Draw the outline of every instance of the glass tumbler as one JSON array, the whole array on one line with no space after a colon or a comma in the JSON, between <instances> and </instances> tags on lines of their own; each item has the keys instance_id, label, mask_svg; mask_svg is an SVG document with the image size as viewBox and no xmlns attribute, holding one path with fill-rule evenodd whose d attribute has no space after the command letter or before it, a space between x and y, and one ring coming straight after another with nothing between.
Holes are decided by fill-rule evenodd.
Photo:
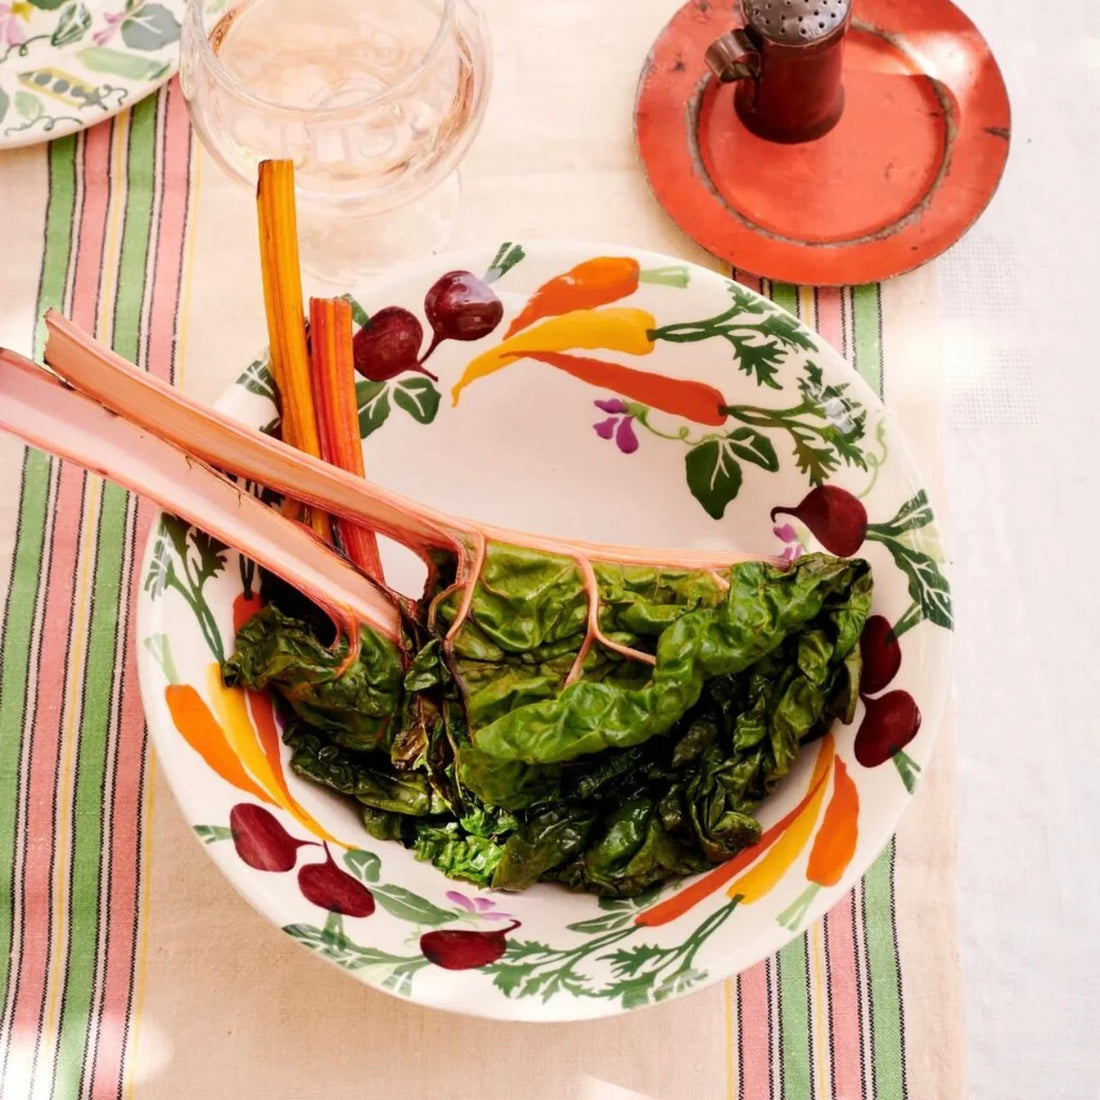
<instances>
[{"instance_id":1,"label":"glass tumbler","mask_svg":"<svg viewBox=\"0 0 1100 1100\"><path fill-rule=\"evenodd\" d=\"M446 243L455 222L460 191L457 167L480 126L491 78L491 56L485 20L470 0L188 0L181 40L181 81L193 123L205 147L229 174L254 187L261 159L289 159L294 162L302 265L319 279L348 287L364 274L436 251Z\"/></svg>"}]
</instances>

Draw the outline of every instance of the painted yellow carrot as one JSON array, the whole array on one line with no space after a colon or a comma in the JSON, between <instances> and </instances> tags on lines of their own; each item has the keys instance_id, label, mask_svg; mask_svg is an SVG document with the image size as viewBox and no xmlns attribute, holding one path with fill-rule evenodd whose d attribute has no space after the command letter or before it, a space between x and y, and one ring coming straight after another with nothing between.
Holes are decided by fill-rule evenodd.
<instances>
[{"instance_id":1,"label":"painted yellow carrot","mask_svg":"<svg viewBox=\"0 0 1100 1100\"><path fill-rule=\"evenodd\" d=\"M764 857L795 823L819 792L823 791L835 753L835 743L831 734L827 734L821 742L807 791L800 802L782 818L763 833L759 841L736 856L703 875L666 899L639 914L635 919L636 924L644 926L659 926L678 918L719 889L741 871Z\"/></svg>"},{"instance_id":2,"label":"painted yellow carrot","mask_svg":"<svg viewBox=\"0 0 1100 1100\"><path fill-rule=\"evenodd\" d=\"M248 710L245 692L239 688L224 687L220 665L215 661L207 667L207 687L213 709L225 734L229 746L240 762L271 797L272 801L286 809L305 827L319 838L345 847L349 845L328 833L290 794L279 757L273 759L264 749Z\"/></svg>"},{"instance_id":3,"label":"painted yellow carrot","mask_svg":"<svg viewBox=\"0 0 1100 1100\"><path fill-rule=\"evenodd\" d=\"M822 781L764 857L729 887L726 894L731 898L739 898L742 905L751 904L767 895L788 870L808 843L819 815L824 799L827 783Z\"/></svg>"},{"instance_id":4,"label":"painted yellow carrot","mask_svg":"<svg viewBox=\"0 0 1100 1100\"><path fill-rule=\"evenodd\" d=\"M473 359L452 389L452 401L457 404L462 390L472 382L495 372L533 352L552 353L581 349L585 350L600 349L617 351L632 355L649 355L655 345L649 334L656 324L654 315L634 308L610 307L611 308L577 310L554 317L523 331Z\"/></svg>"}]
</instances>

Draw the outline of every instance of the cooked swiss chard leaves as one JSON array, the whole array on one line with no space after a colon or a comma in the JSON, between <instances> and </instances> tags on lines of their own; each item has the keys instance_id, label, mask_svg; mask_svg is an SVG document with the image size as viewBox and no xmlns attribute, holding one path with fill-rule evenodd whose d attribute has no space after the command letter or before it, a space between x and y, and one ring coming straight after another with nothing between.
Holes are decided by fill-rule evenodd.
<instances>
[{"instance_id":1,"label":"cooked swiss chard leaves","mask_svg":"<svg viewBox=\"0 0 1100 1100\"><path fill-rule=\"evenodd\" d=\"M614 644L585 646L588 607L585 579L572 559L506 546L490 546L462 623L445 639L461 610L458 597L441 588L429 610L430 637L410 640L404 651L365 630L362 655L341 675L334 677L346 650L327 648L299 608L272 603L243 627L225 673L228 682L275 689L294 712L285 732L295 772L358 800L370 835L399 841L452 877L512 891L546 880L608 896L633 896L673 876L695 873L730 857L760 838L755 810L790 770L802 743L822 734L837 717L850 722L858 696L860 632L871 607L871 575L866 562L809 554L786 570L754 561L733 567L722 579L712 573L624 566L596 568L602 636Z\"/></svg>"}]
</instances>

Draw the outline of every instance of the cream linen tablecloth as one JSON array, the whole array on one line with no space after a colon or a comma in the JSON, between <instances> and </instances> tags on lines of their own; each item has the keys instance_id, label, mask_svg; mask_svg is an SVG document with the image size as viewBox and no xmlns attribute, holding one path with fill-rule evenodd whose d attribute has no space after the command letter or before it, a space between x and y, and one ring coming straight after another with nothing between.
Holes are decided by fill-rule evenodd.
<instances>
[{"instance_id":1,"label":"cream linen tablecloth","mask_svg":"<svg viewBox=\"0 0 1100 1100\"><path fill-rule=\"evenodd\" d=\"M0 947L9 947L2 997L0 1090L5 1097L133 1094L144 1097L621 1097L961 1097L967 1095L955 918L955 751L949 722L897 840L852 898L779 957L736 980L651 1011L585 1025L501 1025L432 1013L370 991L310 957L252 911L220 877L189 834L146 747L127 632L132 554L139 552L151 512L93 480L57 470L0 438L0 590L5 610L0 689L0 850L14 855L0 877ZM1009 516L1021 430L1030 442L1048 407L1014 338L1045 315L1015 273L1009 230L993 211L986 224L937 266L855 295L775 289L876 380L914 445L930 485L944 495L941 404L950 395L951 502L962 631L960 707L967 720L960 755L972 781L960 800L974 828L962 850L979 889L963 888L974 1096L1095 1095L1095 1062L1070 1032L1095 1001L1095 954L1071 968L1069 948L1045 948L1068 994L1058 1001L1050 976L1025 967L1025 905L1041 911L1050 943L1066 902L1068 860L1056 851L1060 808L1038 843L1025 826L1037 818L1016 807L1042 801L1028 775L1070 804L1056 746L1034 761L1026 755L1067 711L1040 689L1045 731L1035 730L1024 688L1030 648L1010 632L1036 621L1044 602L1008 583L1023 566ZM111 339L119 350L210 400L265 341L252 198L225 179L190 136L176 86L82 137L0 156L0 344L31 352L39 309L52 302ZM720 266L680 235L649 195L631 138L634 84L644 55L675 4L486 2L495 41L496 80L486 125L465 165L466 195L456 242L559 237L629 243ZM1044 494L1037 459L1020 476L1032 495L1031 568L1067 494ZM1096 420L1084 400L1060 413L1058 447L1096 448L1083 429ZM1070 635L1081 647L1060 653L1056 682L1072 692L1089 639ZM1068 1075L1062 1092L1036 1063L1036 1032ZM1000 800L987 766L995 752L1013 796ZM1053 901L1030 893L1019 870L1062 891ZM1006 371L1017 389L999 405L989 397ZM1096 887L1081 873L1075 903L1096 902ZM1050 998L1045 1005L1010 1003L1021 987ZM1081 500L1095 480L1090 470L1074 480ZM882 328L859 343L859 317ZM1018 851L989 856L1010 835ZM1095 612L1096 586L1078 596ZM945 388L942 363L957 372Z\"/></svg>"}]
</instances>

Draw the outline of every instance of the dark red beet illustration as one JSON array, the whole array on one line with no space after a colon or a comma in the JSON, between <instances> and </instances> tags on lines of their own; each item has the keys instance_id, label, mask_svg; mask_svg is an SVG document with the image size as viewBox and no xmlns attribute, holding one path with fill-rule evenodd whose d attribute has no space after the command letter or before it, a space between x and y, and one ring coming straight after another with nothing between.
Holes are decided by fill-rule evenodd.
<instances>
[{"instance_id":1,"label":"dark red beet illustration","mask_svg":"<svg viewBox=\"0 0 1100 1100\"><path fill-rule=\"evenodd\" d=\"M892 757L912 741L921 726L921 715L915 700L907 691L895 690L877 698L864 698L866 710L855 739L855 757L862 766L869 768L877 767Z\"/></svg>"},{"instance_id":2,"label":"dark red beet illustration","mask_svg":"<svg viewBox=\"0 0 1100 1100\"><path fill-rule=\"evenodd\" d=\"M416 316L402 307L388 306L373 314L369 322L354 335L353 348L355 369L366 378L373 381L387 381L406 371L417 371L437 380L436 376L422 368L419 362L420 349L423 341L423 328Z\"/></svg>"},{"instance_id":3,"label":"dark red beet illustration","mask_svg":"<svg viewBox=\"0 0 1100 1100\"><path fill-rule=\"evenodd\" d=\"M862 668L860 690L863 695L873 695L884 689L892 680L900 668L902 657L901 648L890 623L884 616L876 615L867 620L860 641Z\"/></svg>"},{"instance_id":4,"label":"dark red beet illustration","mask_svg":"<svg viewBox=\"0 0 1100 1100\"><path fill-rule=\"evenodd\" d=\"M425 313L435 335L423 359L428 357L443 340L473 341L488 335L501 323L504 308L497 295L484 281L468 271L452 271L441 276L429 290L425 298Z\"/></svg>"},{"instance_id":5,"label":"dark red beet illustration","mask_svg":"<svg viewBox=\"0 0 1100 1100\"><path fill-rule=\"evenodd\" d=\"M374 912L375 902L371 891L356 879L338 867L325 847L326 858L324 863L304 865L298 872L299 888L307 900L331 912L352 917L368 917Z\"/></svg>"},{"instance_id":6,"label":"dark red beet illustration","mask_svg":"<svg viewBox=\"0 0 1100 1100\"><path fill-rule=\"evenodd\" d=\"M779 506L771 510L772 521L780 514L793 515L808 527L820 543L832 554L844 557L855 554L864 541L868 524L867 513L862 503L846 490L827 485L813 488L796 507Z\"/></svg>"},{"instance_id":7,"label":"dark red beet illustration","mask_svg":"<svg viewBox=\"0 0 1100 1100\"><path fill-rule=\"evenodd\" d=\"M514 921L508 926L499 930L485 931L459 930L438 930L427 932L420 937L420 950L433 964L449 970L460 970L477 968L493 963L503 956L507 948L506 934L520 926L520 921Z\"/></svg>"},{"instance_id":8,"label":"dark red beet illustration","mask_svg":"<svg viewBox=\"0 0 1100 1100\"><path fill-rule=\"evenodd\" d=\"M242 803L234 806L230 813L229 822L232 838L238 855L249 866L258 870L278 872L289 871L295 866L298 848L315 843L299 840L290 835L269 811L256 804Z\"/></svg>"}]
</instances>

